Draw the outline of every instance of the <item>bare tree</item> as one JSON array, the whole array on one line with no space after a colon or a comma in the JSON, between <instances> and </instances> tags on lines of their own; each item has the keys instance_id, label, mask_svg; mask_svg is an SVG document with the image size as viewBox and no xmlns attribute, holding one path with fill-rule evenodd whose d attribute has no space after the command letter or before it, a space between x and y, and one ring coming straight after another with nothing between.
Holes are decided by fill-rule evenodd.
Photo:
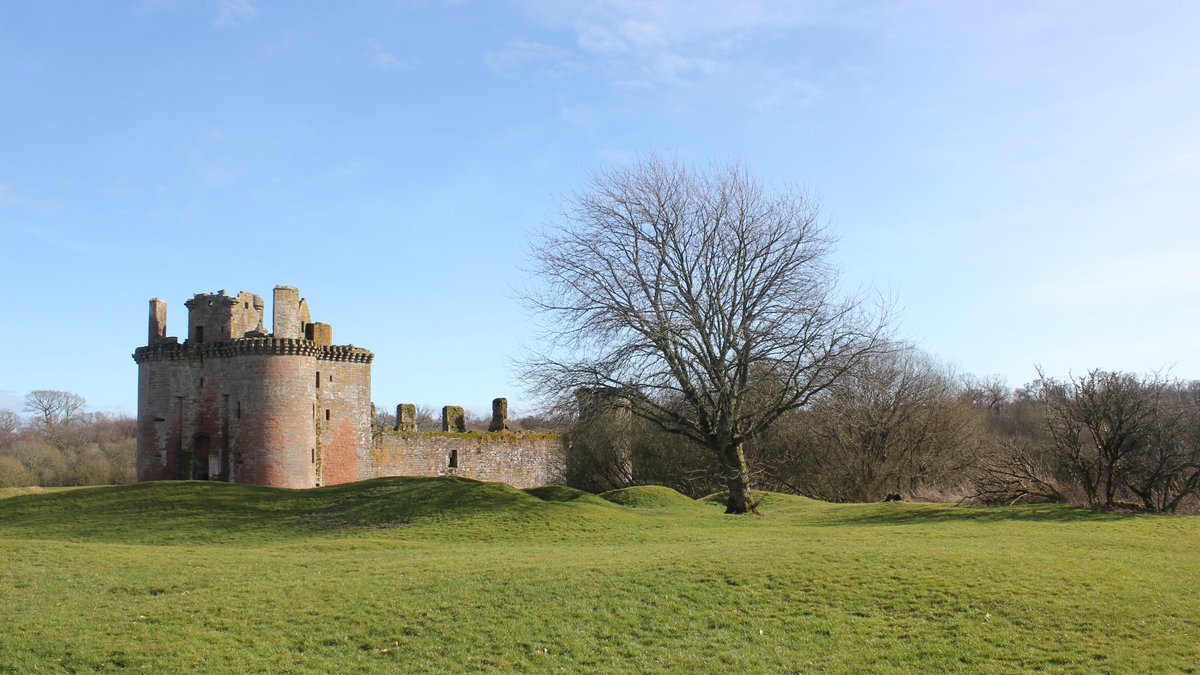
<instances>
[{"instance_id":1,"label":"bare tree","mask_svg":"<svg viewBox=\"0 0 1200 675\"><path fill-rule=\"evenodd\" d=\"M440 414L436 408L426 405L417 405L415 413L415 426L417 431L438 431L441 427Z\"/></svg>"},{"instance_id":2,"label":"bare tree","mask_svg":"<svg viewBox=\"0 0 1200 675\"><path fill-rule=\"evenodd\" d=\"M994 445L992 452L982 457L975 468L974 483L977 491L966 499L987 504L1003 504L1010 505L1033 502L1066 502L1067 498L1062 492L1060 484L1035 453L1031 451L1027 444L1016 438L1003 438Z\"/></svg>"},{"instance_id":3,"label":"bare tree","mask_svg":"<svg viewBox=\"0 0 1200 675\"><path fill-rule=\"evenodd\" d=\"M998 412L1006 405L1010 403L1012 397L1011 392L1002 376L995 374L983 377L967 374L962 377L963 397L978 409Z\"/></svg>"},{"instance_id":4,"label":"bare tree","mask_svg":"<svg viewBox=\"0 0 1200 675\"><path fill-rule=\"evenodd\" d=\"M372 405L374 413L374 427L378 430L391 430L395 428L396 424L396 415L392 411L396 408L393 406L379 406L373 403Z\"/></svg>"},{"instance_id":5,"label":"bare tree","mask_svg":"<svg viewBox=\"0 0 1200 675\"><path fill-rule=\"evenodd\" d=\"M53 390L34 390L25 395L24 411L33 413L37 422L47 430L51 430L71 421L83 413L86 402L82 396L69 392Z\"/></svg>"},{"instance_id":6,"label":"bare tree","mask_svg":"<svg viewBox=\"0 0 1200 675\"><path fill-rule=\"evenodd\" d=\"M746 513L755 509L743 444L766 431L782 414L805 406L866 356L882 349L886 312L872 318L859 298L842 298L837 291L837 272L828 259L832 243L814 202L795 189L769 194L741 165L717 166L695 173L676 160L651 156L630 167L595 175L588 190L568 201L556 226L542 233L535 245L536 273L545 284L527 297L546 322L544 349L528 361L527 380L534 394L566 396L581 387L618 389L635 415L708 448L719 462L728 491L727 512Z\"/></svg>"},{"instance_id":7,"label":"bare tree","mask_svg":"<svg viewBox=\"0 0 1200 675\"><path fill-rule=\"evenodd\" d=\"M1200 389L1195 382L1188 386L1177 382L1146 392L1155 404L1153 415L1137 452L1129 461L1124 472L1125 486L1140 499L1145 510L1161 512L1175 512L1183 500L1200 490Z\"/></svg>"},{"instance_id":8,"label":"bare tree","mask_svg":"<svg viewBox=\"0 0 1200 675\"><path fill-rule=\"evenodd\" d=\"M893 351L877 354L865 359L800 416L782 423L756 451L764 453L770 481L812 497L836 501L877 501L890 494L927 495L960 487L964 468L974 462L979 430L978 412L965 398L955 376L947 369L911 346L896 345Z\"/></svg>"},{"instance_id":9,"label":"bare tree","mask_svg":"<svg viewBox=\"0 0 1200 675\"><path fill-rule=\"evenodd\" d=\"M845 478L841 487L849 492L843 497L874 502L891 493L913 494L919 489L936 485L943 487L973 461L975 421L967 403L961 400L953 375L912 347L898 347L895 352L873 357L832 389L832 395L817 406L815 423L820 435L836 453Z\"/></svg>"},{"instance_id":10,"label":"bare tree","mask_svg":"<svg viewBox=\"0 0 1200 675\"><path fill-rule=\"evenodd\" d=\"M1040 397L1045 407L1049 442L1062 470L1081 487L1091 508L1113 509L1119 491L1124 485L1127 467L1135 456L1140 453L1152 426L1164 382L1156 376L1142 380L1133 374L1092 370L1088 374L1066 382L1060 382L1046 377L1039 371L1042 386Z\"/></svg>"},{"instance_id":11,"label":"bare tree","mask_svg":"<svg viewBox=\"0 0 1200 675\"><path fill-rule=\"evenodd\" d=\"M22 425L22 421L19 415L10 410L4 409L0 409L0 447L6 446L16 438Z\"/></svg>"}]
</instances>

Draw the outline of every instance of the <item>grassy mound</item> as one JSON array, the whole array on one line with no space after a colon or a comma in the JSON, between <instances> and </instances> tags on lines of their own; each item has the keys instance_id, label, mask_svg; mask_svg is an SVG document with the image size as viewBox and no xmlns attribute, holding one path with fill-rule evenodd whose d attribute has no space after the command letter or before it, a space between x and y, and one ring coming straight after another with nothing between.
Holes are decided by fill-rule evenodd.
<instances>
[{"instance_id":1,"label":"grassy mound","mask_svg":"<svg viewBox=\"0 0 1200 675\"><path fill-rule=\"evenodd\" d=\"M685 508L697 506L696 501L668 487L653 485L644 485L607 491L598 495L603 499L619 505L637 508L667 509L672 508Z\"/></svg>"},{"instance_id":2,"label":"grassy mound","mask_svg":"<svg viewBox=\"0 0 1200 675\"><path fill-rule=\"evenodd\" d=\"M794 495L761 491L753 491L753 496L757 503L759 512L763 514L773 514L777 515L811 511L818 509L835 508L839 505ZM723 491L705 496L698 501L708 504L718 505L724 507L728 498L728 493Z\"/></svg>"},{"instance_id":3,"label":"grassy mound","mask_svg":"<svg viewBox=\"0 0 1200 675\"><path fill-rule=\"evenodd\" d=\"M564 486L545 486L524 490L529 494L543 501L550 502L577 502L603 506L611 506L611 503L593 494L577 489Z\"/></svg>"},{"instance_id":4,"label":"grassy mound","mask_svg":"<svg viewBox=\"0 0 1200 675\"><path fill-rule=\"evenodd\" d=\"M156 482L25 494L5 500L5 525L8 532L34 538L85 541L122 541L128 543L191 544L250 538L262 541L305 535L337 534L349 529L398 527L420 523L452 523L483 517L501 517L519 521L542 503L536 498L509 485L449 477L445 478L386 478L302 491L198 481Z\"/></svg>"},{"instance_id":5,"label":"grassy mound","mask_svg":"<svg viewBox=\"0 0 1200 675\"><path fill-rule=\"evenodd\" d=\"M48 488L42 487L32 486L30 487L18 487L0 488L0 499L31 494L37 494L67 490L79 488L59 487L52 487Z\"/></svg>"},{"instance_id":6,"label":"grassy mound","mask_svg":"<svg viewBox=\"0 0 1200 675\"><path fill-rule=\"evenodd\" d=\"M960 671L1189 672L1200 658L1200 517L1112 516L1052 505L983 510L932 504L829 504L783 495L762 494L764 518L729 517L710 501L694 501L662 487L641 487L607 493L604 499L565 488L517 489L469 480L392 478L303 492L195 482L161 483L29 493L0 499L0 672L138 670L177 672L749 671L931 672Z\"/></svg>"}]
</instances>

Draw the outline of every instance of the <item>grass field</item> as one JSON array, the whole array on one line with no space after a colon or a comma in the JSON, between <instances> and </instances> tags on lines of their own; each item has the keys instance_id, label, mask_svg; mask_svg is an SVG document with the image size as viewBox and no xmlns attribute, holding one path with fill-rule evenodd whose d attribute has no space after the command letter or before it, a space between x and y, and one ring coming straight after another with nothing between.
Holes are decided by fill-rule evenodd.
<instances>
[{"instance_id":1,"label":"grass field","mask_svg":"<svg viewBox=\"0 0 1200 675\"><path fill-rule=\"evenodd\" d=\"M980 509L927 504L836 505L769 494L758 517L727 517L716 504L693 501L664 488L634 488L599 497L563 488L518 489L457 479L385 479L303 492L195 482L161 483L29 493L0 492L0 671L83 671L146 667L158 671L680 671L703 672L1046 670L1121 672L1195 671L1200 659L1200 518L1099 515L1059 506Z\"/></svg>"}]
</instances>

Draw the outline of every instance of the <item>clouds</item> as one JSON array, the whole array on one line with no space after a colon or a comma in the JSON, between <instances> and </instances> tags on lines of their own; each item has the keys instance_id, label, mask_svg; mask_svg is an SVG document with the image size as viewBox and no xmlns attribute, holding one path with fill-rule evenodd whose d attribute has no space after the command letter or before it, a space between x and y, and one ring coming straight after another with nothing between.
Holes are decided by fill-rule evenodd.
<instances>
[{"instance_id":1,"label":"clouds","mask_svg":"<svg viewBox=\"0 0 1200 675\"><path fill-rule=\"evenodd\" d=\"M215 7L216 15L211 18L211 25L219 29L229 29L236 28L258 16L259 10L250 0L204 0L200 2L193 0L141 0L137 5L138 11L152 13L167 11L190 10L198 7L206 12Z\"/></svg>"},{"instance_id":2,"label":"clouds","mask_svg":"<svg viewBox=\"0 0 1200 675\"><path fill-rule=\"evenodd\" d=\"M63 204L56 201L33 198L22 192L10 184L0 182L0 209L9 208L40 214L48 214L59 210Z\"/></svg>"},{"instance_id":3,"label":"clouds","mask_svg":"<svg viewBox=\"0 0 1200 675\"><path fill-rule=\"evenodd\" d=\"M213 21L213 25L219 28L235 28L257 16L259 10L248 0L217 0L218 13Z\"/></svg>"},{"instance_id":4,"label":"clouds","mask_svg":"<svg viewBox=\"0 0 1200 675\"><path fill-rule=\"evenodd\" d=\"M527 0L517 4L534 20L549 26L574 30L579 47L592 52L609 54L634 51L671 49L699 43L717 46L731 37L755 31L785 29L817 20L826 12L821 8L828 3L764 0L744 0L734 3L718 0L665 0L658 2L642 2L635 0L580 0L575 2L548 0Z\"/></svg>"},{"instance_id":5,"label":"clouds","mask_svg":"<svg viewBox=\"0 0 1200 675\"><path fill-rule=\"evenodd\" d=\"M547 44L524 40L510 40L499 50L483 55L483 62L494 73L502 75L514 75L524 72L553 77L561 77L582 69L582 64L573 58L569 50Z\"/></svg>"},{"instance_id":6,"label":"clouds","mask_svg":"<svg viewBox=\"0 0 1200 675\"><path fill-rule=\"evenodd\" d=\"M386 49L379 40L368 39L363 54L364 60L370 65L381 70L394 71L407 70L412 68L414 64L402 60Z\"/></svg>"},{"instance_id":7,"label":"clouds","mask_svg":"<svg viewBox=\"0 0 1200 675\"><path fill-rule=\"evenodd\" d=\"M746 0L736 3L702 0L695 2L672 0L651 3L628 0L580 1L520 0L515 4L534 28L544 34L537 39L527 38L508 41L502 49L485 54L484 63L493 71L513 78L522 75L562 77L584 73L614 87L636 91L684 89L715 82L758 109L806 103L819 88L804 65L777 59L768 52L773 44L794 39L793 30L817 20L819 3Z\"/></svg>"}]
</instances>

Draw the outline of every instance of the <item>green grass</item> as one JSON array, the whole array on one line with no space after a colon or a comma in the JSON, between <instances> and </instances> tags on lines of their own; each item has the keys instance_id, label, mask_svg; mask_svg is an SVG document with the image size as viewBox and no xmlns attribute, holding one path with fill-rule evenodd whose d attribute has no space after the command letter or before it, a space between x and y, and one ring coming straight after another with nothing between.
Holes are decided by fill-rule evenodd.
<instances>
[{"instance_id":1,"label":"green grass","mask_svg":"<svg viewBox=\"0 0 1200 675\"><path fill-rule=\"evenodd\" d=\"M977 510L930 504L835 505L782 495L765 495L759 517L726 516L718 502L690 500L663 488L633 488L596 496L565 488L528 489L448 479L386 479L309 491L290 491L196 482L162 483L0 495L0 671L82 671L146 668L158 671L276 672L613 671L673 672L958 671L1194 672L1200 660L1200 518L1103 515L1055 505Z\"/></svg>"}]
</instances>

